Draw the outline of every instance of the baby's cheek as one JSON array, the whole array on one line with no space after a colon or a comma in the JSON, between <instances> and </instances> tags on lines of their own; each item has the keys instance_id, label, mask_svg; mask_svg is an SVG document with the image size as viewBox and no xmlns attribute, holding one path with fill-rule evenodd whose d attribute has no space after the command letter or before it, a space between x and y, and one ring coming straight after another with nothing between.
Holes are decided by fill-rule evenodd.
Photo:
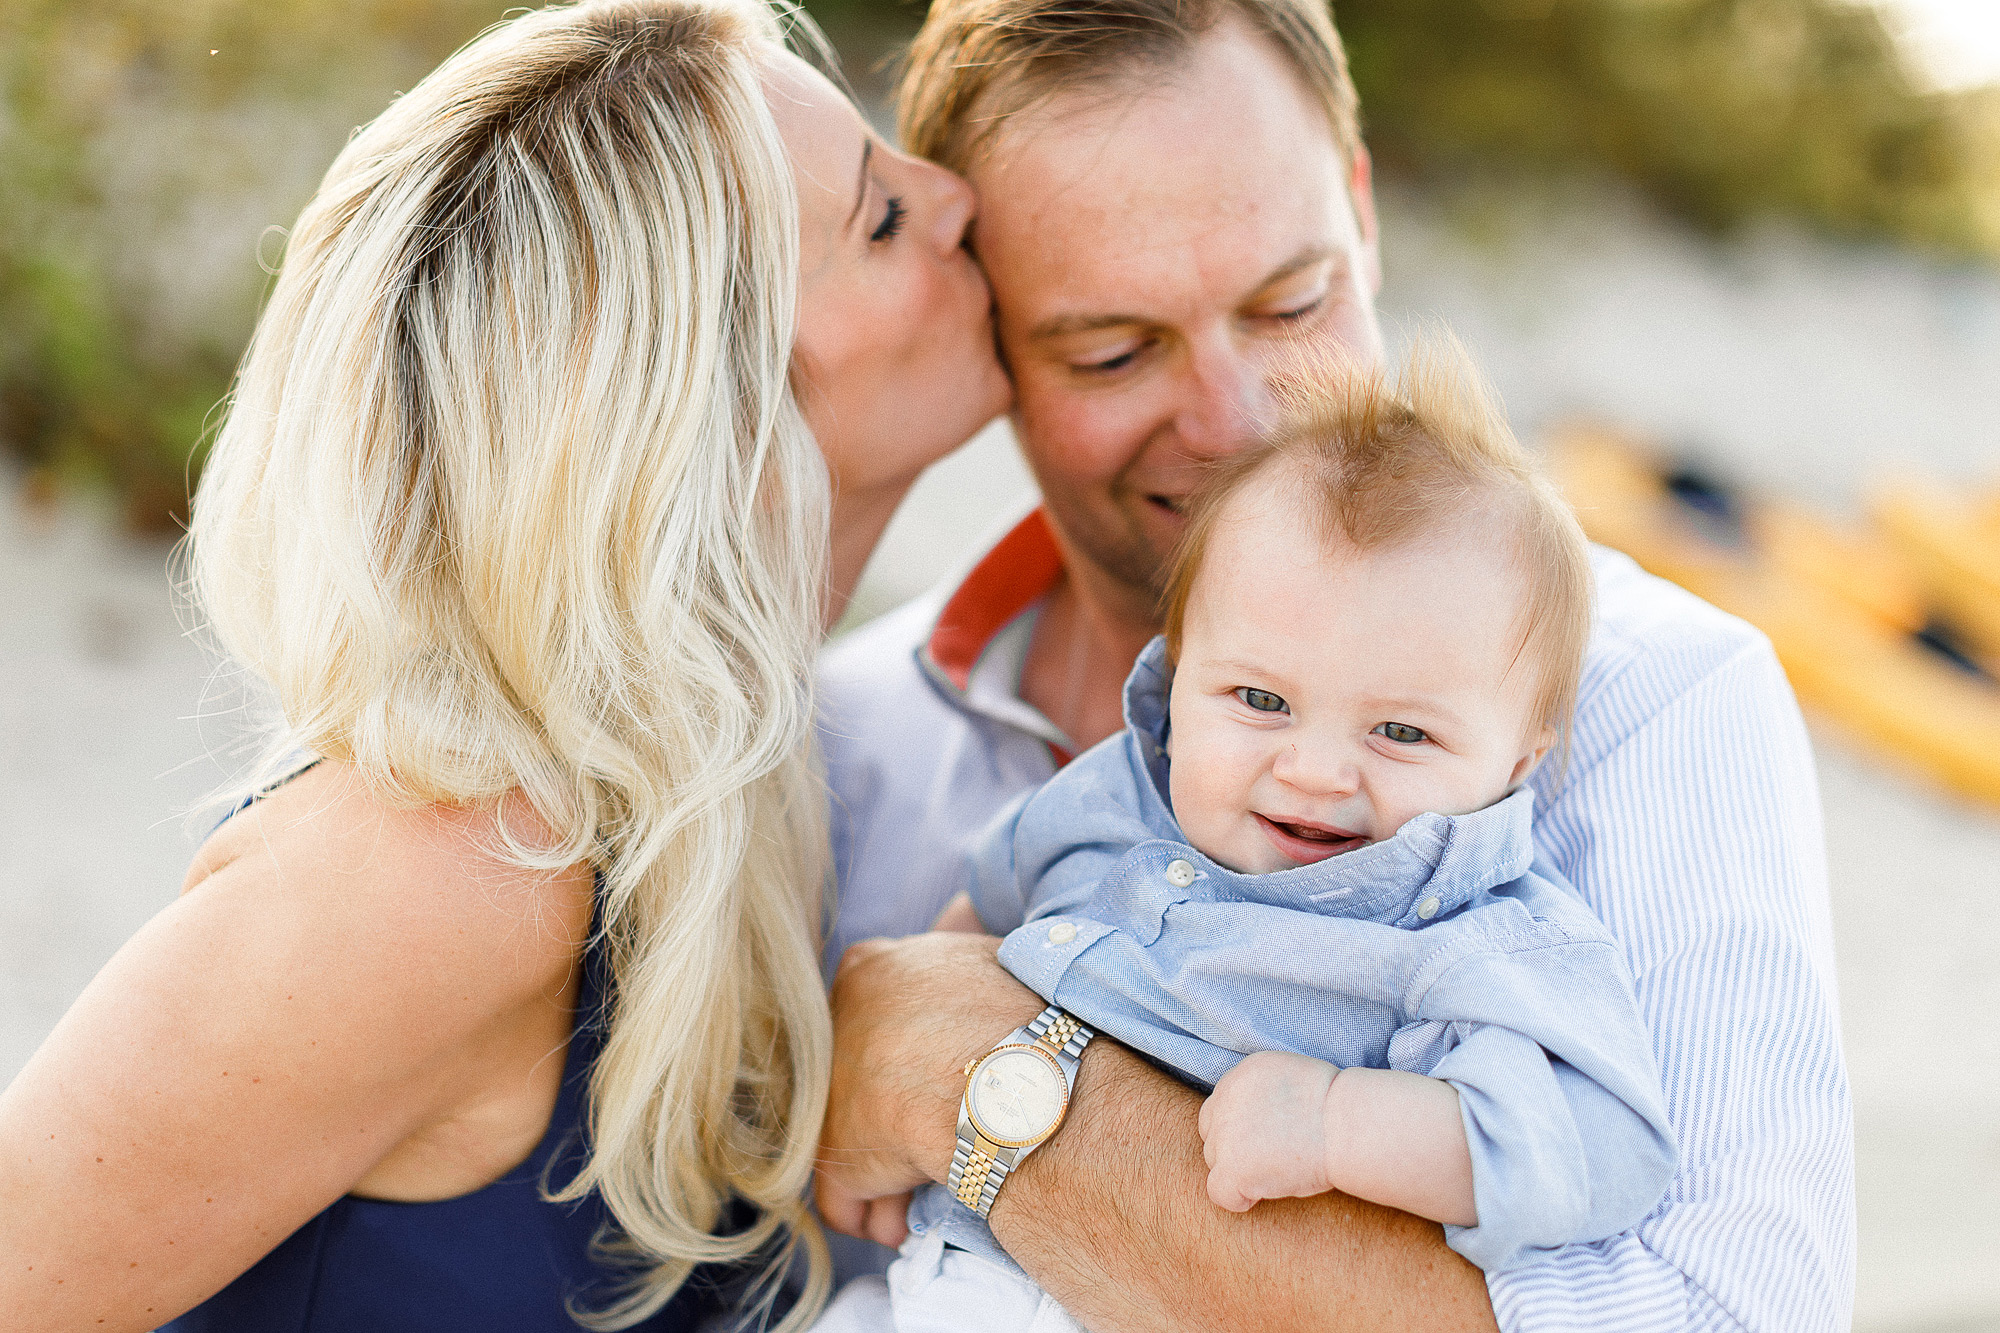
<instances>
[{"instance_id":1,"label":"baby's cheek","mask_svg":"<svg viewBox=\"0 0 2000 1333\"><path fill-rule=\"evenodd\" d=\"M1504 783L1494 784L1485 769L1474 763L1463 760L1421 765L1407 765L1389 782L1378 786L1378 809L1383 818L1386 836L1420 814L1462 815L1481 810L1506 794Z\"/></svg>"},{"instance_id":2,"label":"baby's cheek","mask_svg":"<svg viewBox=\"0 0 2000 1333\"><path fill-rule=\"evenodd\" d=\"M1217 861L1231 865L1230 830L1245 815L1242 800L1223 765L1178 761L1170 768L1169 785L1174 814L1188 843ZM1184 755L1192 747L1183 747Z\"/></svg>"}]
</instances>

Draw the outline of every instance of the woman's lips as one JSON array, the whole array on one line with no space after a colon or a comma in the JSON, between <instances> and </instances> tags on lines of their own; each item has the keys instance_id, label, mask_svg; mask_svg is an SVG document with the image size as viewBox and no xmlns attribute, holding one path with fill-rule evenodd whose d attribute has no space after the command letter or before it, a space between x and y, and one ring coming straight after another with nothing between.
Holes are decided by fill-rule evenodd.
<instances>
[{"instance_id":1,"label":"woman's lips","mask_svg":"<svg viewBox=\"0 0 2000 1333\"><path fill-rule=\"evenodd\" d=\"M1255 818L1267 837L1281 854L1299 864L1310 864L1366 845L1369 840L1363 835L1335 827L1306 822L1278 821L1256 813Z\"/></svg>"}]
</instances>

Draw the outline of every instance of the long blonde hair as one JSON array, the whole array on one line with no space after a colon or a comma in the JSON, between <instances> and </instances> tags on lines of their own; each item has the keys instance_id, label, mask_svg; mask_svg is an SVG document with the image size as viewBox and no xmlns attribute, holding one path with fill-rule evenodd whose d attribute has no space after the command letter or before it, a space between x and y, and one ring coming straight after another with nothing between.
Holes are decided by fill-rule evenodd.
<instances>
[{"instance_id":1,"label":"long blonde hair","mask_svg":"<svg viewBox=\"0 0 2000 1333\"><path fill-rule=\"evenodd\" d=\"M592 1074L589 1163L555 1198L602 1193L637 1276L623 1298L592 1321L621 1328L661 1308L697 1263L770 1256L770 1280L806 1250L808 1290L784 1326L802 1325L822 1303L829 1279L823 1239L802 1204L824 1107L832 1040L817 956L825 829L811 742L810 664L820 633L829 501L826 471L788 388L798 280L798 213L787 156L759 88L758 63L784 36L760 0L589 0L513 18L471 43L354 137L300 217L240 374L193 509L192 569L203 612L223 647L273 688L292 744L356 766L377 794L395 802L493 805L518 790L557 836L553 848L500 821L504 853L528 867L593 863L603 883L599 920L613 980L608 1034ZM754 1206L756 1222L730 1236L713 1235L733 1197Z\"/></svg>"}]
</instances>

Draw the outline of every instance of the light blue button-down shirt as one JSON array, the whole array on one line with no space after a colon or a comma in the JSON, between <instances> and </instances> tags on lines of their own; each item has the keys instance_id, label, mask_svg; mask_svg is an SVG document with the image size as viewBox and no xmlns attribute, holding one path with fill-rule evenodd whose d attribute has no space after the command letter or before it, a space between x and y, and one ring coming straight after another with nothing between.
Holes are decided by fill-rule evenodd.
<instances>
[{"instance_id":1,"label":"light blue button-down shirt","mask_svg":"<svg viewBox=\"0 0 2000 1333\"><path fill-rule=\"evenodd\" d=\"M1448 1080L1460 1093L1480 1225L1446 1228L1447 1243L1481 1268L1494 1272L1545 1258L1564 1245L1607 1239L1635 1224L1658 1202L1675 1169L1653 1054L1614 940L1563 884L1532 869L1532 793L1524 788L1474 815L1418 815L1390 839L1309 865L1261 876L1232 872L1187 843L1169 807L1166 747L1170 674L1163 640L1156 639L1136 663L1125 690L1126 730L1087 751L995 823L974 853L973 901L988 929L1007 935L999 958L1022 982L1094 1027L1207 1087L1253 1050L1289 1050L1339 1065L1400 1069Z\"/></svg>"},{"instance_id":2,"label":"light blue button-down shirt","mask_svg":"<svg viewBox=\"0 0 2000 1333\"><path fill-rule=\"evenodd\" d=\"M1531 780L1540 804L1533 831L1538 860L1560 872L1619 942L1659 1067L1681 1163L1664 1200L1635 1227L1607 1241L1567 1246L1550 1261L1489 1274L1488 1292L1505 1333L1713 1330L1834 1333L1851 1323L1855 1253L1852 1110L1840 1041L1822 831L1811 755L1797 707L1764 636L1601 547L1592 549L1597 618L1581 687L1566 779L1557 788L1549 765ZM1046 742L1061 735L1015 696L1033 601L986 649L963 687L944 680L927 658L931 632L950 585L832 644L820 669L824 745L833 795L839 893L828 964L854 939L924 930L962 882L965 851L1002 808L1056 771ZM845 1256L847 1274L878 1267L887 1254L857 1241Z\"/></svg>"}]
</instances>

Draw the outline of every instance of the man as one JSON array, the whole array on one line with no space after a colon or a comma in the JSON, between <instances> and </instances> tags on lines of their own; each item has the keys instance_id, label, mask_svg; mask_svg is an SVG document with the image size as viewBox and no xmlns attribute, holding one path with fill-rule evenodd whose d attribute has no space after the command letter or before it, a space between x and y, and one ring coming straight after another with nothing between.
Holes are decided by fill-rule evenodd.
<instances>
[{"instance_id":1,"label":"man","mask_svg":"<svg viewBox=\"0 0 2000 1333\"><path fill-rule=\"evenodd\" d=\"M921 930L962 882L961 846L1009 799L1118 726L1119 682L1157 623L1155 600L1184 499L1203 463L1239 446L1268 413L1263 367L1302 340L1378 357L1376 224L1352 91L1328 15L1309 0L939 0L915 46L901 107L907 144L971 177L983 201L974 239L995 290L1001 346L1017 384L1016 428L1046 501L959 582L849 637L826 656L822 698L843 899L834 945ZM1208 1205L1195 1118L1201 1097L1103 1040L1082 1055L1067 1119L993 1198L994 1233L1029 1273L1090 1328L1836 1328L1848 1322L1853 1266L1851 1113L1838 1039L1822 841L1810 756L1794 702L1766 643L1753 631L1600 551L1599 614L1566 775L1550 765L1536 778L1538 853L1567 877L1623 943L1655 1045L1684 1165L1663 1206L1630 1234L1488 1280L1444 1248L1438 1228L1338 1196L1264 1204L1239 1217ZM982 937L925 935L853 949L836 984L836 1079L823 1156L822 1208L836 1225L892 1242L902 1230L894 1194L947 1173L965 1065L1043 1004L998 969Z\"/></svg>"}]
</instances>

